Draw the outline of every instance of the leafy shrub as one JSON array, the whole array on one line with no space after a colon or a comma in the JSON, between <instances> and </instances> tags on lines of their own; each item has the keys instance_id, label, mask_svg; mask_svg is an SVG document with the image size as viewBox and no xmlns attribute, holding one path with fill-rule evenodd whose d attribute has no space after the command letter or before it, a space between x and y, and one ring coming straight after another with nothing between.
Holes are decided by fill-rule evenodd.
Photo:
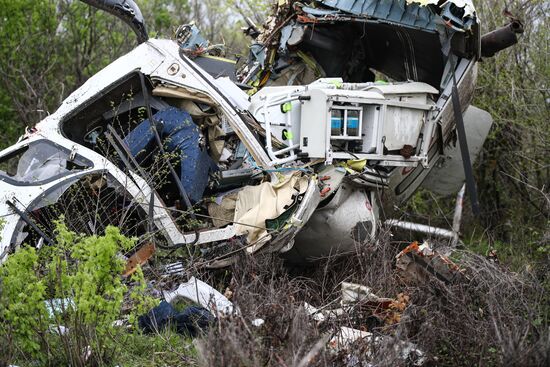
<instances>
[{"instance_id":1,"label":"leafy shrub","mask_svg":"<svg viewBox=\"0 0 550 367\"><path fill-rule=\"evenodd\" d=\"M134 247L135 240L123 236L117 227L108 227L103 236L84 237L69 231L60 220L57 224L56 245L38 250L31 247L24 247L11 256L0 269L2 289L0 296L0 321L3 326L0 332L0 341L6 350L2 353L8 363L12 358L29 360L52 364L68 364L76 366L107 364L114 359L124 336L124 330L114 324L116 320L123 318L123 303L129 300L133 307L128 316L131 320L151 306L152 300L145 296L145 282L141 271L136 272L130 280L132 290L121 276L126 263L118 254Z\"/></svg>"}]
</instances>

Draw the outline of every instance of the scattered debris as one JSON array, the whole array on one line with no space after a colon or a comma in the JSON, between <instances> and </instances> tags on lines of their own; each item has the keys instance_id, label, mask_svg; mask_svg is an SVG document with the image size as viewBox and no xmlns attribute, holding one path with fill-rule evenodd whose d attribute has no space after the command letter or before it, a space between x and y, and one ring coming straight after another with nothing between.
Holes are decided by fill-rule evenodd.
<instances>
[{"instance_id":1,"label":"scattered debris","mask_svg":"<svg viewBox=\"0 0 550 367\"><path fill-rule=\"evenodd\" d=\"M465 271L447 257L441 255L436 251L432 250L429 244L426 242L419 246L417 242L413 242L396 256L396 266L403 281L414 283L426 283L430 278L434 278L449 284L452 283L462 281L466 278Z\"/></svg>"},{"instance_id":2,"label":"scattered debris","mask_svg":"<svg viewBox=\"0 0 550 367\"><path fill-rule=\"evenodd\" d=\"M54 245L54 223L64 213L69 230L94 236L112 224L119 227L140 245L122 256L128 261L122 276L129 277L140 267L147 267L170 287L199 270L227 267L242 254L277 253L297 263L330 255L350 253L365 243L375 241L381 224L380 211L389 215L416 192L428 176L435 187L466 183L474 209L477 203L470 159L476 156L489 130L480 133L473 128L492 124L491 118L478 120L471 105L478 61L515 43L523 25L518 20L481 38L478 18L471 0L428 1L376 0L350 1L288 1L279 1L262 29L249 21L245 32L254 39L248 60L236 72L234 62L223 58L223 45L211 45L194 25L179 26L175 41L149 39L138 7L122 8L124 1L112 1L110 7L99 1L84 1L116 13L136 30L140 45L96 74L65 100L58 110L29 130L16 144L0 152L0 216L6 219L0 234L0 262L24 243L34 246ZM320 339L301 364L307 364L326 343L335 352L348 353L356 342L368 339L371 346L391 339L389 329L399 323L411 300L405 291L392 298L379 297L366 285L342 282L339 308L319 307L304 303L304 309L319 325L360 311L377 325L339 326ZM143 331L153 333L173 325L179 333L196 336L216 319L242 317L239 308L216 289L193 276L172 291L164 291L160 304L138 319ZM413 243L396 256L396 269L403 282L421 284L434 278L448 284L466 279L465 270L426 244ZM458 241L464 189L458 195L452 231L390 218L384 222L391 226L421 231ZM458 135L464 175L443 183L445 169L431 171ZM396 342L394 348L403 360L421 367L428 358L412 343ZM72 305L70 300L50 300L47 308L51 315ZM179 312L170 304L180 297L195 304ZM468 150L467 140L473 137L482 143ZM250 324L261 329L267 323L257 317ZM375 71L390 81L375 80Z\"/></svg>"},{"instance_id":3,"label":"scattered debris","mask_svg":"<svg viewBox=\"0 0 550 367\"><path fill-rule=\"evenodd\" d=\"M360 302L372 302L381 304L391 302L392 300L388 298L381 298L374 294L370 288L366 286L352 283L343 282L341 286L341 290L342 294L341 301L342 306L343 306Z\"/></svg>"},{"instance_id":4,"label":"scattered debris","mask_svg":"<svg viewBox=\"0 0 550 367\"><path fill-rule=\"evenodd\" d=\"M337 351L349 348L355 342L360 339L369 338L376 340L373 334L368 332L355 329L347 327L340 327L333 338L328 343L329 347Z\"/></svg>"},{"instance_id":5,"label":"scattered debris","mask_svg":"<svg viewBox=\"0 0 550 367\"><path fill-rule=\"evenodd\" d=\"M396 343L395 342L394 347L395 351L399 353L400 356L403 361L408 362L413 366L423 366L428 360L426 354L413 343L400 341Z\"/></svg>"}]
</instances>

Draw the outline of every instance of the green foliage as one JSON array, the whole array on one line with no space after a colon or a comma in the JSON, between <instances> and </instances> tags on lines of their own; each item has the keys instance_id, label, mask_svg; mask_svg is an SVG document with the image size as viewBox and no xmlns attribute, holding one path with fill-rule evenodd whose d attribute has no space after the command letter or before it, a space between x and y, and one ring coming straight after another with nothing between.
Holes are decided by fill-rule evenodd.
<instances>
[{"instance_id":1,"label":"green foliage","mask_svg":"<svg viewBox=\"0 0 550 367\"><path fill-rule=\"evenodd\" d=\"M136 37L126 24L111 15L93 8L79 1L57 0L0 0L0 99L0 149L10 145L24 132L24 126L32 126L54 111L64 99L90 77L136 45ZM211 43L225 43L228 57L247 54L249 42L239 28L245 25L243 16L249 16L260 26L270 3L258 0L230 1L211 0L205 1L143 0L138 2L144 16L150 37L171 38L179 25L194 21Z\"/></svg>"},{"instance_id":2,"label":"green foliage","mask_svg":"<svg viewBox=\"0 0 550 367\"><path fill-rule=\"evenodd\" d=\"M73 90L84 82L88 77L102 68L119 55L130 48L132 44L125 33L115 31L124 29L124 25L105 13L92 10L81 1L27 0L18 0L14 1L0 0L0 37L1 41L0 54L0 122L3 132L2 146L12 144L18 135L21 135L25 126L33 126L48 114L54 112L61 101Z\"/></svg>"},{"instance_id":3,"label":"green foliage","mask_svg":"<svg viewBox=\"0 0 550 367\"><path fill-rule=\"evenodd\" d=\"M41 345L37 335L44 333L47 328L47 314L44 300L46 296L46 289L45 280L38 277L38 256L34 248L24 248L9 258L8 262L0 269L0 273L2 284L2 291L0 295L0 319L3 320L4 331L10 334L10 337L18 341L18 345L24 352L36 355L40 351Z\"/></svg>"},{"instance_id":4,"label":"green foliage","mask_svg":"<svg viewBox=\"0 0 550 367\"><path fill-rule=\"evenodd\" d=\"M146 285L140 269L131 278L132 290L121 276L126 262L117 255L132 248L135 241L122 235L118 228L108 226L103 236L84 237L69 231L61 221L57 223L56 245L37 251L31 247L24 247L11 256L0 269L2 292L0 296L0 314L4 327L0 334L0 339L9 344L15 358L54 362L73 365L88 365L109 363L117 358L116 352L124 345L125 331L113 322L124 317L122 304L128 300L133 305L128 317L132 322L153 305L153 300L145 295ZM52 332L63 327L69 328L67 333Z\"/></svg>"},{"instance_id":5,"label":"green foliage","mask_svg":"<svg viewBox=\"0 0 550 367\"><path fill-rule=\"evenodd\" d=\"M57 108L61 101L90 77L120 56L136 46L136 37L126 24L106 12L93 8L80 1L54 0L0 0L0 96L0 121L2 128L8 126L12 130L16 127L32 126ZM147 19L147 25L152 36L171 37L177 25L190 20L187 1L150 0L138 2Z\"/></svg>"},{"instance_id":6,"label":"green foliage","mask_svg":"<svg viewBox=\"0 0 550 367\"><path fill-rule=\"evenodd\" d=\"M480 198L484 211L481 225L489 231L488 236L502 241L517 244L533 243L540 239L547 230L550 217L550 198L548 190L550 179L548 148L550 133L547 126L550 115L550 78L548 32L548 2L540 1L508 4L492 0L482 0L476 4L484 22L485 32L506 24L507 20L502 14L505 7L513 14L524 21L525 32L518 36L518 44L480 63L478 82L474 104L490 112L494 119L494 124L484 147L477 171Z\"/></svg>"}]
</instances>

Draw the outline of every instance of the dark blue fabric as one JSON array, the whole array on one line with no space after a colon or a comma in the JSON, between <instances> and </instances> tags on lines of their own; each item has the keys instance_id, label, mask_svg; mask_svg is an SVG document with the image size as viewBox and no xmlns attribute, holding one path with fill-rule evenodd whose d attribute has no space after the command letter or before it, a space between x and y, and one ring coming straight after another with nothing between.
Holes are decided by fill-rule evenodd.
<instances>
[{"instance_id":1,"label":"dark blue fabric","mask_svg":"<svg viewBox=\"0 0 550 367\"><path fill-rule=\"evenodd\" d=\"M139 316L138 321L139 327L147 333L159 331L166 327L169 323L172 318L176 313L172 305L165 301L162 301L159 305L154 308L145 315Z\"/></svg>"},{"instance_id":2,"label":"dark blue fabric","mask_svg":"<svg viewBox=\"0 0 550 367\"><path fill-rule=\"evenodd\" d=\"M153 117L157 124L157 128L167 152L178 152L180 156L180 178L184 188L192 203L199 201L202 197L208 182L209 173L216 169L216 165L210 157L205 148L200 147L200 132L198 127L187 112L175 107L171 107L156 113ZM132 154L138 161L156 146L155 137L148 119L146 119L130 132L124 139Z\"/></svg>"},{"instance_id":3,"label":"dark blue fabric","mask_svg":"<svg viewBox=\"0 0 550 367\"><path fill-rule=\"evenodd\" d=\"M195 336L202 330L207 328L214 318L206 309L196 306L190 306L186 308L181 312L177 312L170 303L163 300L158 306L154 308L146 314L139 317L138 322L139 327L146 333L151 333L160 331L172 325L178 333L186 335Z\"/></svg>"}]
</instances>

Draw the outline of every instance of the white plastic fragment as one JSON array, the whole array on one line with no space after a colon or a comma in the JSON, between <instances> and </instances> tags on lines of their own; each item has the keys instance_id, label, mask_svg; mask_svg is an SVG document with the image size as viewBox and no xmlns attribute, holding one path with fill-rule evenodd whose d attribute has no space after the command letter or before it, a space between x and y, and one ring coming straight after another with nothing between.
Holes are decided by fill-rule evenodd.
<instances>
[{"instance_id":1,"label":"white plastic fragment","mask_svg":"<svg viewBox=\"0 0 550 367\"><path fill-rule=\"evenodd\" d=\"M259 318L255 319L250 323L254 326L257 327L263 326L262 325L266 322L263 319Z\"/></svg>"},{"instance_id":2,"label":"white plastic fragment","mask_svg":"<svg viewBox=\"0 0 550 367\"><path fill-rule=\"evenodd\" d=\"M375 338L374 341L376 341L380 338L374 337L372 333L352 328L346 327L341 327L332 338L329 342L329 346L333 349L337 351L348 348L351 344L360 339L367 338Z\"/></svg>"},{"instance_id":3,"label":"white plastic fragment","mask_svg":"<svg viewBox=\"0 0 550 367\"><path fill-rule=\"evenodd\" d=\"M341 301L342 305L350 304L364 301L369 302L378 302L391 301L391 299L378 297L377 295L372 292L371 288L363 285L352 283L342 282L341 287L342 296Z\"/></svg>"},{"instance_id":4,"label":"white plastic fragment","mask_svg":"<svg viewBox=\"0 0 550 367\"><path fill-rule=\"evenodd\" d=\"M164 292L165 300L170 304L176 297L181 297L196 303L210 311L213 315L217 316L218 314L229 315L234 312L234 305L225 296L206 283L193 277L191 277L188 282L180 284L180 285L175 291L169 292Z\"/></svg>"}]
</instances>

